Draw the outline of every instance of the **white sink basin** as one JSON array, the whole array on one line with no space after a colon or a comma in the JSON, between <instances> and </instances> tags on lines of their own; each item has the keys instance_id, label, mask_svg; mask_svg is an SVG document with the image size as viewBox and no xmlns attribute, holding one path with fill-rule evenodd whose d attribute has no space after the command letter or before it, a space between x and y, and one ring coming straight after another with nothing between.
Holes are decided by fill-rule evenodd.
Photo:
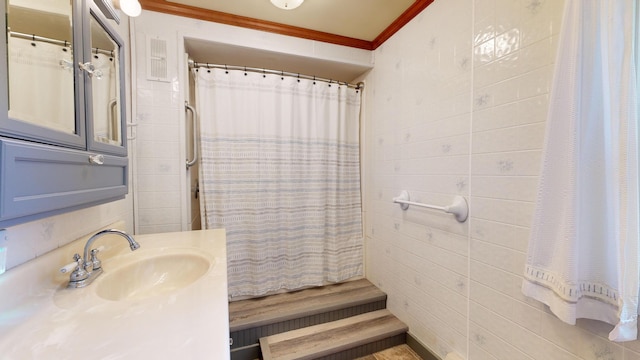
<instances>
[{"instance_id":1,"label":"white sink basin","mask_svg":"<svg viewBox=\"0 0 640 360\"><path fill-rule=\"evenodd\" d=\"M96 246L106 246L99 254L104 272L85 288L67 288L69 275L60 273L56 270L70 261L75 253L82 252L89 236L66 245L7 272L0 277L0 294L12 294L0 297L0 358L27 360L52 359L77 359L79 354L90 354L97 359L155 359L160 360L213 358L222 360L229 359L229 340L226 249L225 230L202 230L134 236L141 248L132 252L127 242L118 236L100 239Z\"/></svg>"},{"instance_id":2,"label":"white sink basin","mask_svg":"<svg viewBox=\"0 0 640 360\"><path fill-rule=\"evenodd\" d=\"M173 292L181 289L191 284L208 272L213 260L200 254L195 251L186 249L182 250L176 249L169 252L157 252L153 251L139 254L134 252L108 262L103 265L104 272L94 283L96 293L99 297L109 300L141 299Z\"/></svg>"}]
</instances>

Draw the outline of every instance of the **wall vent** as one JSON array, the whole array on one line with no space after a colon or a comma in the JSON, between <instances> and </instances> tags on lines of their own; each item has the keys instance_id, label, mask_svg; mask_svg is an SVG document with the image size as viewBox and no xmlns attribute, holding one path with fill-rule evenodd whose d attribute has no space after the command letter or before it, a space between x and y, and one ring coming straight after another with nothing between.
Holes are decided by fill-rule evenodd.
<instances>
[{"instance_id":1,"label":"wall vent","mask_svg":"<svg viewBox=\"0 0 640 360\"><path fill-rule=\"evenodd\" d=\"M167 41L168 40L156 37L147 37L147 80L169 82L168 69Z\"/></svg>"}]
</instances>

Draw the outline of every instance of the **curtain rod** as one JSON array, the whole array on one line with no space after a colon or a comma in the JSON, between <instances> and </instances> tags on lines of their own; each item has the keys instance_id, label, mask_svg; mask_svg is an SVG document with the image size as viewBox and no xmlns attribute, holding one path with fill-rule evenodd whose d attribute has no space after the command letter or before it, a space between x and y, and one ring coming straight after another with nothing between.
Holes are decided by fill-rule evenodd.
<instances>
[{"instance_id":1,"label":"curtain rod","mask_svg":"<svg viewBox=\"0 0 640 360\"><path fill-rule=\"evenodd\" d=\"M65 40L61 40L44 37L31 34L22 33L14 31L9 31L9 34L13 37L29 40L41 42L48 43L65 47L71 47L72 46L71 42ZM97 48L92 48L92 53L98 53L109 56L114 57L114 52Z\"/></svg>"},{"instance_id":2,"label":"curtain rod","mask_svg":"<svg viewBox=\"0 0 640 360\"><path fill-rule=\"evenodd\" d=\"M352 84L335 80L322 78L314 76L300 74L283 71L265 69L239 66L223 65L206 63L196 62L190 58L188 61L189 68L195 68L199 67L223 69L228 70L239 70L248 72L252 72L264 74L269 74L292 77L302 78L302 79L318 81L330 83L335 83L341 85L345 85L350 88L359 89L364 89L364 82L360 82L357 84Z\"/></svg>"}]
</instances>

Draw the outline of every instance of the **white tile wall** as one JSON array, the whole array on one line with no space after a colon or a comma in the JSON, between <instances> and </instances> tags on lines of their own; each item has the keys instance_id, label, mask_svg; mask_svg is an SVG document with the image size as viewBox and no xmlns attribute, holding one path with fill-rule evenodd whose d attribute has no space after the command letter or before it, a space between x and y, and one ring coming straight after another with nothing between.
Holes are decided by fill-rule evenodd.
<instances>
[{"instance_id":1,"label":"white tile wall","mask_svg":"<svg viewBox=\"0 0 640 360\"><path fill-rule=\"evenodd\" d=\"M27 262L50 251L69 243L108 225L118 221L124 221L127 227L122 229L133 234L133 214L132 199L129 194L126 199L73 212L54 216L7 228L6 235L8 239L5 243L8 249L8 269Z\"/></svg>"},{"instance_id":2,"label":"white tile wall","mask_svg":"<svg viewBox=\"0 0 640 360\"><path fill-rule=\"evenodd\" d=\"M180 117L183 106L179 103L180 90L177 84L177 69L171 69L170 82L150 81L146 79L146 42L148 33L139 29L135 33L137 48L137 63L136 92L137 144L135 173L137 196L137 230L140 234L178 231L182 231L181 184L181 175L184 170L184 153L181 148L180 135L181 131ZM169 54L178 54L174 36L153 33L154 36L161 36L168 41Z\"/></svg>"},{"instance_id":3,"label":"white tile wall","mask_svg":"<svg viewBox=\"0 0 640 360\"><path fill-rule=\"evenodd\" d=\"M545 306L522 295L520 288L540 166L540 158L563 0L437 0L421 14L375 51L375 68L366 78L365 212L367 277L388 293L390 310L409 324L411 333L441 357L454 350L473 360L524 359L554 360L565 359L631 360L640 358L640 341L623 344L609 342L606 337L612 326L594 321L579 321L577 326L566 325L549 313ZM412 199L444 205L457 193L468 198L471 208L471 218L462 226L451 217L427 210L412 208L404 213L390 200L402 190L409 190Z\"/></svg>"}]
</instances>

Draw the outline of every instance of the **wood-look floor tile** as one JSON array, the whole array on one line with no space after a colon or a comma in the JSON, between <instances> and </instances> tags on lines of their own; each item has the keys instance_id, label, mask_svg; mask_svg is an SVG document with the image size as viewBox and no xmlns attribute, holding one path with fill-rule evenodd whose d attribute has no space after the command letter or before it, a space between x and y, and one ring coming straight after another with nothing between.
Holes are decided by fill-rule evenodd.
<instances>
[{"instance_id":1,"label":"wood-look floor tile","mask_svg":"<svg viewBox=\"0 0 640 360\"><path fill-rule=\"evenodd\" d=\"M416 353L407 345L399 345L365 357L359 358L355 360L422 360L420 356Z\"/></svg>"}]
</instances>

